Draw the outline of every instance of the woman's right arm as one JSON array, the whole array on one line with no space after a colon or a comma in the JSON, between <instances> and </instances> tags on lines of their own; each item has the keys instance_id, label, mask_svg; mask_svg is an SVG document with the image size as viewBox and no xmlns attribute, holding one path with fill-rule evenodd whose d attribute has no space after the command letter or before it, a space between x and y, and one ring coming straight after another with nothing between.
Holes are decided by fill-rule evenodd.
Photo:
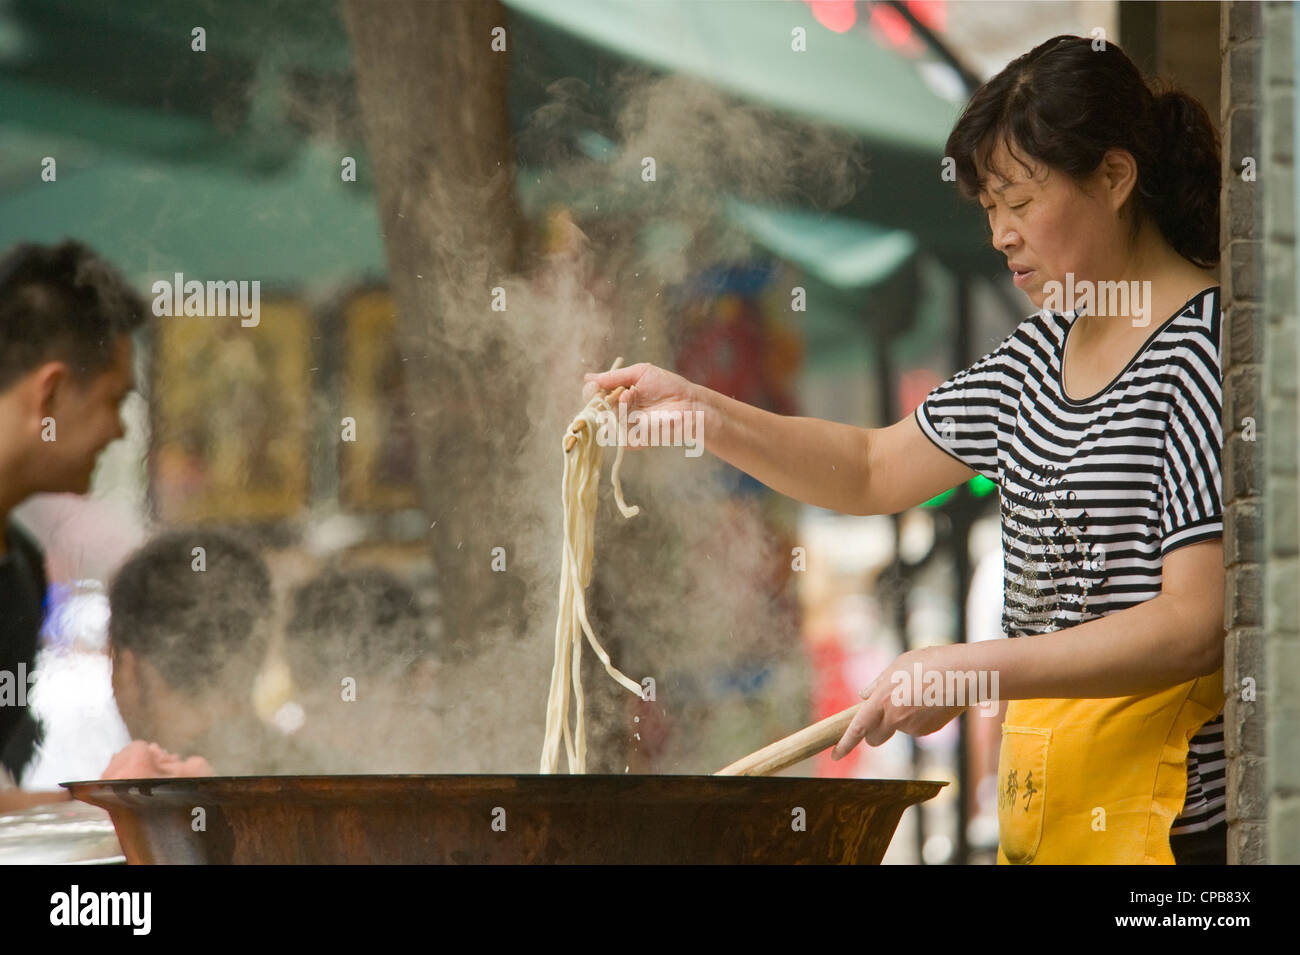
<instances>
[{"instance_id":1,"label":"woman's right arm","mask_svg":"<svg viewBox=\"0 0 1300 955\"><path fill-rule=\"evenodd\" d=\"M699 401L703 412L703 447L778 492L807 503L851 515L894 514L917 505L975 475L974 471L935 446L921 431L912 414L885 428L864 428L820 419L778 415L706 389L700 389Z\"/></svg>"},{"instance_id":2,"label":"woman's right arm","mask_svg":"<svg viewBox=\"0 0 1300 955\"><path fill-rule=\"evenodd\" d=\"M620 385L630 388L619 401L629 404L628 412L698 412L702 447L778 492L807 503L848 514L894 514L916 505L971 478L976 472L934 445L921 431L911 414L887 428L869 429L814 418L779 415L733 399L650 364L643 363L588 377L588 398L596 386L610 390Z\"/></svg>"}]
</instances>

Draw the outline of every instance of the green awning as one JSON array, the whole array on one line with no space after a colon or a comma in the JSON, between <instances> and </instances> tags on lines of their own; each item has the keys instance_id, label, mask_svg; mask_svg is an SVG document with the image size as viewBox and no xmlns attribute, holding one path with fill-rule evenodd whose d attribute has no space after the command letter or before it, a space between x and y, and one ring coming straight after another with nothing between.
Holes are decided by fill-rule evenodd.
<instances>
[{"instance_id":1,"label":"green awning","mask_svg":"<svg viewBox=\"0 0 1300 955\"><path fill-rule=\"evenodd\" d=\"M0 199L0 249L20 240L49 242L75 237L108 255L137 280L162 277L179 270L197 278L238 276L261 280L264 295L278 286L296 290L322 280L383 279L387 270L376 203L370 190L341 180L337 147L305 144L288 166L274 177L248 177L237 166L144 164L129 157L101 154L88 169L61 163L57 183L34 182L27 190Z\"/></svg>"},{"instance_id":2,"label":"green awning","mask_svg":"<svg viewBox=\"0 0 1300 955\"><path fill-rule=\"evenodd\" d=\"M655 0L651 2L610 2L606 0L503 0L506 6L542 23L665 71L682 71L736 94L856 133L867 141L939 156L964 100L960 78L936 56L925 55L914 60L875 41L865 26L837 34L818 23L806 3L775 0ZM803 29L807 48L800 53L791 48L794 30Z\"/></svg>"},{"instance_id":3,"label":"green awning","mask_svg":"<svg viewBox=\"0 0 1300 955\"><path fill-rule=\"evenodd\" d=\"M977 204L961 200L954 185L941 179L943 147L965 101L965 90L956 72L934 53L907 56L877 41L864 23L840 35L820 25L801 0L647 0L638 3L603 0L503 0L512 15L511 34L521 82L512 77L511 114L514 127L523 130L537 109L554 103L547 79L571 76L585 85L581 108L611 121L618 109L614 79L630 60L648 69L694 76L736 96L813 122L833 125L858 137L865 146L869 175L849 204L833 210L836 216L912 233L923 248L956 273L997 275L1004 269L1003 259L991 249L985 220ZM520 164L542 169L540 190L568 191L562 168L550 169L546 154L530 155L521 141ZM804 29L809 49L799 54L791 49L792 30Z\"/></svg>"},{"instance_id":4,"label":"green awning","mask_svg":"<svg viewBox=\"0 0 1300 955\"><path fill-rule=\"evenodd\" d=\"M793 210L776 209L728 199L723 205L728 217L774 255L799 267L832 287L847 292L869 288L892 276L918 250L919 244L914 234L903 230L888 229L858 220Z\"/></svg>"},{"instance_id":5,"label":"green awning","mask_svg":"<svg viewBox=\"0 0 1300 955\"><path fill-rule=\"evenodd\" d=\"M290 0L265 9L254 0L181 0L150 12L91 0L49 0L0 13L0 101L0 242L79 236L129 262L164 271L181 265L218 274L264 274L266 282L296 283L344 274L384 275L384 255L370 182L340 183L338 155L365 156L360 143L335 143L327 155L290 120L284 86L292 75L307 74L343 84L351 58L336 6L316 0ZM853 131L868 143L870 175L861 192L830 218L811 212L738 206L732 218L775 254L801 265L834 289L865 289L919 246L960 272L996 267L979 209L963 209L938 174L941 146L960 104L940 93L944 64L927 54L914 59L877 42L865 23L841 35L822 27L800 0L645 0L506 0L512 48L511 111L517 130L524 130L556 78L575 77L594 83L593 111L614 107L609 78L630 61L690 73L744 98ZM520 191L572 195L611 214L635 211L636 194L599 196L576 167L530 155L520 137ZM219 38L198 76L185 39L191 19ZM42 156L59 158L59 182L49 185L36 178ZM796 54L789 45L795 28L806 30L808 51Z\"/></svg>"},{"instance_id":6,"label":"green awning","mask_svg":"<svg viewBox=\"0 0 1300 955\"><path fill-rule=\"evenodd\" d=\"M798 208L781 208L745 201L729 196L719 196L718 201L721 218L745 233L758 245L842 293L861 292L889 278L918 251L921 243L910 230L892 229L857 219ZM542 169L521 168L517 188L524 208L533 216L540 216L544 206L555 201L588 214L598 211L635 216L643 207L635 196L618 190L600 189L600 177L549 175ZM592 160L605 162L617 155L617 144L592 130L579 130L576 137L580 149Z\"/></svg>"}]
</instances>

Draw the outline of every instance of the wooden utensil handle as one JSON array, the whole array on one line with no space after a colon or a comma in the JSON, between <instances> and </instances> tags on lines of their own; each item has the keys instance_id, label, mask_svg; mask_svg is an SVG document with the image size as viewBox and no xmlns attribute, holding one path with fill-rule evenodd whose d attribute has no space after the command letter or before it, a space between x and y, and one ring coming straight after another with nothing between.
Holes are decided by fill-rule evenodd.
<instances>
[{"instance_id":1,"label":"wooden utensil handle","mask_svg":"<svg viewBox=\"0 0 1300 955\"><path fill-rule=\"evenodd\" d=\"M740 775L753 776L770 774L795 764L821 751L837 742L849 725L860 704L854 704L840 712L811 725L748 755L718 771L713 775Z\"/></svg>"}]
</instances>

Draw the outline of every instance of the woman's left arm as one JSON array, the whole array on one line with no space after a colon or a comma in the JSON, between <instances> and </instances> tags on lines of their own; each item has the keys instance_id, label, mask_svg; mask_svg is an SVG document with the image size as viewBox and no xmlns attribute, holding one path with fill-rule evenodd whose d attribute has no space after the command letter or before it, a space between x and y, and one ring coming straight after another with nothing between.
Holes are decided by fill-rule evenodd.
<instances>
[{"instance_id":1,"label":"woman's left arm","mask_svg":"<svg viewBox=\"0 0 1300 955\"><path fill-rule=\"evenodd\" d=\"M985 700L967 700L964 706L945 700L942 706L898 705L891 696L902 680L893 674L905 673L911 678L918 662L924 673L932 670L985 674L974 686L996 688L998 699L1069 698L1107 698L1154 692L1211 673L1222 666L1224 646L1223 555L1221 539L1182 546L1169 553L1162 564L1162 593L1140 604L1057 632L973 643L930 647L900 655L864 692L864 702L834 751L839 759L862 739L877 746L899 730L921 736L935 731L972 704Z\"/></svg>"},{"instance_id":2,"label":"woman's left arm","mask_svg":"<svg viewBox=\"0 0 1300 955\"><path fill-rule=\"evenodd\" d=\"M1222 541L1216 540L1187 545L1170 552L1163 562L1161 594L1141 604L1053 633L942 648L960 651L949 665L959 669L998 671L1001 699L1053 698L1106 698L1154 692L1213 672L1222 665L1224 646L1224 577Z\"/></svg>"}]
</instances>

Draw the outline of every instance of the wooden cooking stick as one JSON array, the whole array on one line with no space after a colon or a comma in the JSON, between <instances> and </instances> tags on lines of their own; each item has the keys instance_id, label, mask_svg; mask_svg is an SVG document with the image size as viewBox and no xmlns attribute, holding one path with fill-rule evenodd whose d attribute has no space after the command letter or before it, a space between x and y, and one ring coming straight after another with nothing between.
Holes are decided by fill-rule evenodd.
<instances>
[{"instance_id":1,"label":"wooden cooking stick","mask_svg":"<svg viewBox=\"0 0 1300 955\"><path fill-rule=\"evenodd\" d=\"M774 773L797 763L823 750L837 742L848 727L860 704L856 703L837 713L758 750L718 771L714 775L735 775L756 776Z\"/></svg>"}]
</instances>

